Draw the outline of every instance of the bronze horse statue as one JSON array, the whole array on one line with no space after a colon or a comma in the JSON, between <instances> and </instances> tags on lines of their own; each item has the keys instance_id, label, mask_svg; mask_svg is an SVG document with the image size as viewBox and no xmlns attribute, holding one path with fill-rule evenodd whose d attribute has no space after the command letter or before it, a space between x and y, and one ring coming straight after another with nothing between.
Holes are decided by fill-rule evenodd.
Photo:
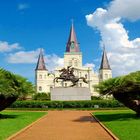
<instances>
[{"instance_id":1,"label":"bronze horse statue","mask_svg":"<svg viewBox=\"0 0 140 140\"><path fill-rule=\"evenodd\" d=\"M72 83L73 84L69 87L71 87L75 86L80 79L84 80L83 81L83 82L88 83L88 82L85 77L81 77L79 78L74 75L74 68L69 68L72 66L68 66L66 70L66 68L64 68L58 71L61 72L60 77L57 77L54 79L54 83L56 81L57 83L59 79L65 81L71 81Z\"/></svg>"}]
</instances>

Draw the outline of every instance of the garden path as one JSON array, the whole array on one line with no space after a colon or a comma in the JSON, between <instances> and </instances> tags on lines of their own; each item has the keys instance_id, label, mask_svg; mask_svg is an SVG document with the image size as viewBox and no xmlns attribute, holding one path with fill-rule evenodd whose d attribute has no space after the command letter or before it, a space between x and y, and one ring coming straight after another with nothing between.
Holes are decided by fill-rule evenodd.
<instances>
[{"instance_id":1,"label":"garden path","mask_svg":"<svg viewBox=\"0 0 140 140\"><path fill-rule=\"evenodd\" d=\"M91 115L91 111L48 111L48 115L47 115L38 121L30 127L24 131L20 133L13 138L10 139L13 140L111 140L113 139L100 125Z\"/></svg>"}]
</instances>

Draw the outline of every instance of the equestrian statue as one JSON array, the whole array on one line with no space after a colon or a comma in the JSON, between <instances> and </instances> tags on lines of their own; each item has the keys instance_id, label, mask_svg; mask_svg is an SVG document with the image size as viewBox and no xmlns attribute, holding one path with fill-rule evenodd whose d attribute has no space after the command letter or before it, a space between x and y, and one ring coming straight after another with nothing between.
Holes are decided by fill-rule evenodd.
<instances>
[{"instance_id":1,"label":"equestrian statue","mask_svg":"<svg viewBox=\"0 0 140 140\"><path fill-rule=\"evenodd\" d=\"M63 81L71 81L72 83L73 84L69 87L72 87L76 85L80 79L82 79L84 83L88 83L88 82L85 77L81 77L79 78L74 75L74 69L76 69L72 67L71 69L71 66L66 67L68 68L63 68L60 70L58 71L61 72L60 76L55 78L54 81L54 82L58 82L59 79Z\"/></svg>"}]
</instances>

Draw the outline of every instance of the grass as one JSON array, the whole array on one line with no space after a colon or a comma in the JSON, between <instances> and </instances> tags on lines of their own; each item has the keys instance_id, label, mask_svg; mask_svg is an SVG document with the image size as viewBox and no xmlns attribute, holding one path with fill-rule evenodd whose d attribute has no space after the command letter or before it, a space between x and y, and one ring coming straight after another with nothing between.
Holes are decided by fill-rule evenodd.
<instances>
[{"instance_id":1,"label":"grass","mask_svg":"<svg viewBox=\"0 0 140 140\"><path fill-rule=\"evenodd\" d=\"M112 111L106 111L94 112L93 114L108 128L121 140L140 140L140 118L136 117L136 116L135 112L134 112L130 110L114 110Z\"/></svg>"},{"instance_id":2,"label":"grass","mask_svg":"<svg viewBox=\"0 0 140 140\"><path fill-rule=\"evenodd\" d=\"M11 135L17 132L23 128L30 124L39 118L46 114L46 112L36 112L14 111L4 111L0 112L0 140L4 140L10 136Z\"/></svg>"}]
</instances>

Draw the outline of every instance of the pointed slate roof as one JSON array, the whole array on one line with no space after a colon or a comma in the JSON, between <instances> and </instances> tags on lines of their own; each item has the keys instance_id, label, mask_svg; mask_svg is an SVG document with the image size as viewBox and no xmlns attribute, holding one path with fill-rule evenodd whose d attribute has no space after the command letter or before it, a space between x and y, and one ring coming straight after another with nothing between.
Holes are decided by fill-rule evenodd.
<instances>
[{"instance_id":1,"label":"pointed slate roof","mask_svg":"<svg viewBox=\"0 0 140 140\"><path fill-rule=\"evenodd\" d=\"M80 52L79 45L77 41L76 35L75 32L73 22L71 27L69 36L66 48L66 52Z\"/></svg>"},{"instance_id":2,"label":"pointed slate roof","mask_svg":"<svg viewBox=\"0 0 140 140\"><path fill-rule=\"evenodd\" d=\"M38 60L37 65L35 70L47 70L45 64L43 53L43 51L44 50L40 49L40 52Z\"/></svg>"},{"instance_id":3,"label":"pointed slate roof","mask_svg":"<svg viewBox=\"0 0 140 140\"><path fill-rule=\"evenodd\" d=\"M111 70L107 56L105 49L104 47L102 58L101 65L100 64L100 69L106 69Z\"/></svg>"}]
</instances>

